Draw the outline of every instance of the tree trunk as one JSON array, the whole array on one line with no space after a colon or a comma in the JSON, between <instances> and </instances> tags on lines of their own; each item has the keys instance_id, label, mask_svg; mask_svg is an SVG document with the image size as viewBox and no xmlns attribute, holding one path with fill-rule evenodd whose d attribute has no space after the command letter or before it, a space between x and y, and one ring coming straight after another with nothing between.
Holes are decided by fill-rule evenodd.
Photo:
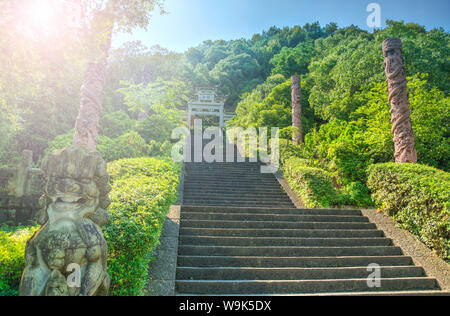
<instances>
[{"instance_id":1,"label":"tree trunk","mask_svg":"<svg viewBox=\"0 0 450 316\"><path fill-rule=\"evenodd\" d=\"M407 82L402 54L402 43L400 39L396 38L392 38L383 42L383 52L385 59L384 64L387 80L389 95L389 101L391 105L392 127L392 132L394 136L395 154L395 159L397 163L417 163L417 153L415 149L415 142L410 115L411 113L407 89Z\"/></svg>"},{"instance_id":2,"label":"tree trunk","mask_svg":"<svg viewBox=\"0 0 450 316\"><path fill-rule=\"evenodd\" d=\"M107 63L108 53L111 46L111 40L114 24L110 16L100 11L94 19L91 31L90 42L90 58L85 75L84 82L81 89L81 99L79 112L75 126L75 133L73 143L76 146L88 147L93 150L96 150L98 139L100 117L101 117L106 67Z\"/></svg>"},{"instance_id":3,"label":"tree trunk","mask_svg":"<svg viewBox=\"0 0 450 316\"><path fill-rule=\"evenodd\" d=\"M302 113L301 90L301 80L299 75L295 75L291 77L292 88L291 86L292 92L292 126L294 127L293 140L295 143L299 144L303 143L302 117Z\"/></svg>"}]
</instances>

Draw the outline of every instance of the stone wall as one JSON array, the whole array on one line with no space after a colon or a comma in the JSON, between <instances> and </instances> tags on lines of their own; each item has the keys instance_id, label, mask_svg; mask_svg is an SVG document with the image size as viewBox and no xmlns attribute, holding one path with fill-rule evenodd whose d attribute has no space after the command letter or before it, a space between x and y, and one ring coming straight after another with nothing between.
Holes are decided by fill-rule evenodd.
<instances>
[{"instance_id":1,"label":"stone wall","mask_svg":"<svg viewBox=\"0 0 450 316\"><path fill-rule=\"evenodd\" d=\"M17 225L22 224L28 224L33 221L33 217L39 209L39 199L43 192L42 187L42 175L40 169L32 168L32 151L23 151L22 160L16 168L0 168L0 224L7 222Z\"/></svg>"}]
</instances>

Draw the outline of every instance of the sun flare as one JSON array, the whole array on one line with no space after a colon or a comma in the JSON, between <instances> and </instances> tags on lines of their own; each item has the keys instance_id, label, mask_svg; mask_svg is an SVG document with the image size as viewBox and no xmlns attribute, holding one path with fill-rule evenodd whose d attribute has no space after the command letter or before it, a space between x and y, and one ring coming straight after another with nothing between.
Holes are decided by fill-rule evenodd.
<instances>
[{"instance_id":1,"label":"sun flare","mask_svg":"<svg viewBox=\"0 0 450 316\"><path fill-rule=\"evenodd\" d=\"M32 1L26 8L25 13L26 17L32 28L36 31L40 31L49 32L52 28L56 27L55 23L54 23L56 15L56 8L53 1L43 0L38 1Z\"/></svg>"}]
</instances>

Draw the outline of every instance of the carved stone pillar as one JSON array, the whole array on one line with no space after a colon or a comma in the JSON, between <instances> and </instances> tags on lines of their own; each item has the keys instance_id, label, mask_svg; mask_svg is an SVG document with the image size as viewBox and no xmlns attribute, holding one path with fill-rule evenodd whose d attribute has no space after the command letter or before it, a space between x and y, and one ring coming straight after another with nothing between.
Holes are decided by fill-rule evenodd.
<instances>
[{"instance_id":1,"label":"carved stone pillar","mask_svg":"<svg viewBox=\"0 0 450 316\"><path fill-rule=\"evenodd\" d=\"M292 126L295 128L293 137L293 141L298 144L303 143L302 119L302 115L301 88L301 80L299 75L295 75L291 77L292 89Z\"/></svg>"},{"instance_id":2,"label":"carved stone pillar","mask_svg":"<svg viewBox=\"0 0 450 316\"><path fill-rule=\"evenodd\" d=\"M107 245L100 228L108 222L109 216L106 210L110 203L108 195L111 189L105 163L98 152L89 150L88 148L72 146L62 150L54 152L43 160L42 169L44 176L44 194L41 199L43 208L39 214L38 219L42 227L27 243L25 254L25 269L23 273L20 288L20 296L103 296L108 294L110 279L107 273Z\"/></svg>"},{"instance_id":3,"label":"carved stone pillar","mask_svg":"<svg viewBox=\"0 0 450 316\"><path fill-rule=\"evenodd\" d=\"M21 198L25 195L26 191L27 184L28 174L32 166L32 160L33 152L28 150L24 150L22 154L22 159L17 169L17 173L15 187L15 197L17 198Z\"/></svg>"},{"instance_id":4,"label":"carved stone pillar","mask_svg":"<svg viewBox=\"0 0 450 316\"><path fill-rule=\"evenodd\" d=\"M78 146L83 146L95 151L98 140L99 124L101 115L104 92L105 77L108 55L111 44L112 34L114 26L114 20L108 12L99 12L93 19L91 30L91 36L89 44L90 57L81 91L81 99L79 113L76 121L73 145Z\"/></svg>"},{"instance_id":5,"label":"carved stone pillar","mask_svg":"<svg viewBox=\"0 0 450 316\"><path fill-rule=\"evenodd\" d=\"M384 64L387 80L389 95L389 101L391 105L392 127L392 132L394 136L395 154L395 159L397 163L417 163L417 153L415 149L415 142L410 115L411 113L407 89L407 82L402 54L402 43L400 39L396 38L391 38L383 42L383 52L385 59Z\"/></svg>"},{"instance_id":6,"label":"carved stone pillar","mask_svg":"<svg viewBox=\"0 0 450 316\"><path fill-rule=\"evenodd\" d=\"M98 140L99 123L102 111L103 93L104 79L106 68L106 60L97 63L93 62L89 63L85 76L84 82L81 91L81 98L79 114L76 121L75 132L73 144L77 146L85 146L95 151Z\"/></svg>"}]
</instances>

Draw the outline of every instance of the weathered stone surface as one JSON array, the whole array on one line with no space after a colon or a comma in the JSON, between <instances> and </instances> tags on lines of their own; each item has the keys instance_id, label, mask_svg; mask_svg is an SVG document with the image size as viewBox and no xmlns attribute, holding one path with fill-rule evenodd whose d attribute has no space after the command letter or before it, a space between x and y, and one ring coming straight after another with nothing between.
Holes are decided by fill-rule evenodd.
<instances>
[{"instance_id":1,"label":"weathered stone surface","mask_svg":"<svg viewBox=\"0 0 450 316\"><path fill-rule=\"evenodd\" d=\"M299 75L295 75L291 77L292 87L292 125L295 129L293 137L293 141L298 144L303 143L302 117L301 86L301 80Z\"/></svg>"},{"instance_id":2,"label":"weathered stone surface","mask_svg":"<svg viewBox=\"0 0 450 316\"><path fill-rule=\"evenodd\" d=\"M411 113L407 89L407 82L402 54L402 43L400 39L396 38L391 38L383 42L383 52L385 59L384 64L387 80L389 95L389 101L391 105L392 127L392 132L394 136L395 154L396 163L417 163L417 153L415 149L415 142L410 115Z\"/></svg>"},{"instance_id":3,"label":"weathered stone surface","mask_svg":"<svg viewBox=\"0 0 450 316\"><path fill-rule=\"evenodd\" d=\"M100 227L110 219L105 210L109 204L108 194L110 190L109 177L106 171L106 164L102 159L99 153L85 148L73 146L60 151L55 151L46 158L41 166L44 174L44 194L41 200L43 207L39 217L42 227L27 243L25 254L25 269L23 273L20 288L20 296L94 296L107 295L110 281L106 268L107 246ZM78 270L79 283L71 284L72 278L77 275Z\"/></svg>"},{"instance_id":4,"label":"weathered stone surface","mask_svg":"<svg viewBox=\"0 0 450 316\"><path fill-rule=\"evenodd\" d=\"M15 195L16 197L20 197L24 196L26 192L26 188L28 177L29 169L31 169L32 165L32 158L33 154L32 151L26 150L22 152L22 158L21 163L18 169L17 170L16 182Z\"/></svg>"},{"instance_id":5,"label":"weathered stone surface","mask_svg":"<svg viewBox=\"0 0 450 316\"><path fill-rule=\"evenodd\" d=\"M0 223L11 222L17 225L27 225L32 222L35 215L39 208L39 197L43 194L42 185L42 175L40 169L31 168L32 160L32 152L24 150L21 161L16 168L0 168L0 212L4 213L14 209L14 216L0 216Z\"/></svg>"}]
</instances>

